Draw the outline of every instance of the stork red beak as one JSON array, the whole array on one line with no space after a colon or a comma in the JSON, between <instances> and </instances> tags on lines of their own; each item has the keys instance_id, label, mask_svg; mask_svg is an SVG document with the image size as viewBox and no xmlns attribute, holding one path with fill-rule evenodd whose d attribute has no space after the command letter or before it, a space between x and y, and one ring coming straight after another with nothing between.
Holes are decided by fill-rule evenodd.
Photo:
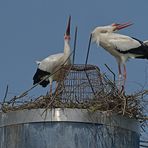
<instances>
[{"instance_id":1,"label":"stork red beak","mask_svg":"<svg viewBox=\"0 0 148 148\"><path fill-rule=\"evenodd\" d=\"M70 26L71 20L71 16L69 16L68 22L66 30L66 34L64 35L69 36L70 36Z\"/></svg>"},{"instance_id":2,"label":"stork red beak","mask_svg":"<svg viewBox=\"0 0 148 148\"><path fill-rule=\"evenodd\" d=\"M117 30L121 30L122 29L130 26L134 24L132 23L129 22L121 24L117 24L115 23L111 25L114 27L115 27L114 31Z\"/></svg>"}]
</instances>

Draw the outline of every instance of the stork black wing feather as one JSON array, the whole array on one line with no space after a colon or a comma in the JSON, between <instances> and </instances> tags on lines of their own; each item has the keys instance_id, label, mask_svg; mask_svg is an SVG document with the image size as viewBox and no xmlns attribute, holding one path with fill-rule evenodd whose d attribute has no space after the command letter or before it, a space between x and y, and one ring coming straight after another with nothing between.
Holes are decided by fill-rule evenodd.
<instances>
[{"instance_id":1,"label":"stork black wing feather","mask_svg":"<svg viewBox=\"0 0 148 148\"><path fill-rule=\"evenodd\" d=\"M33 77L33 85L40 82L45 76L50 75L50 73L42 70L40 70L39 67ZM40 84L42 87L46 87L49 83L49 80L45 80L40 83Z\"/></svg>"},{"instance_id":2,"label":"stork black wing feather","mask_svg":"<svg viewBox=\"0 0 148 148\"><path fill-rule=\"evenodd\" d=\"M117 48L118 52L125 54L129 54L127 53L131 54L138 55L134 57L137 58L144 58L148 59L148 46L141 41L135 38L132 38L138 41L138 42L142 45L136 48L133 48L128 50L122 51L118 49Z\"/></svg>"}]
</instances>

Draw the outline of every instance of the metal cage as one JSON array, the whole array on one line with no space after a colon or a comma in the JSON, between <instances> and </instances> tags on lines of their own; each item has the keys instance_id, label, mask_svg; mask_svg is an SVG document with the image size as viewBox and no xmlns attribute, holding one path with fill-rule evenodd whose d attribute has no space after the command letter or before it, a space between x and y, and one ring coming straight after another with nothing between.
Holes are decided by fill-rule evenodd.
<instances>
[{"instance_id":1,"label":"metal cage","mask_svg":"<svg viewBox=\"0 0 148 148\"><path fill-rule=\"evenodd\" d=\"M109 85L109 87L108 91L110 91L112 89L112 85L110 85L109 84L106 79L102 76L98 67L93 65L70 65L68 66L64 66L60 71L60 73L59 77L60 81L58 83L57 91L56 91L58 94L60 99L65 102L75 102L80 103L82 102L91 100L95 98L98 93L103 93L107 87L105 86L108 85Z\"/></svg>"}]
</instances>

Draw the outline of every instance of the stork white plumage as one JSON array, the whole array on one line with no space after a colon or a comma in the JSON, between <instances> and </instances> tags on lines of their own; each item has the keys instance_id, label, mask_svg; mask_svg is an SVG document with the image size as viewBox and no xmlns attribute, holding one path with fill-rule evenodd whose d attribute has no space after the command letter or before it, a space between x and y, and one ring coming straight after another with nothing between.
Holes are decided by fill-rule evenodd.
<instances>
[{"instance_id":1,"label":"stork white plumage","mask_svg":"<svg viewBox=\"0 0 148 148\"><path fill-rule=\"evenodd\" d=\"M50 85L50 94L52 97L52 82L54 81L58 81L59 71L57 71L62 65L66 65L71 64L71 60L70 56L71 52L70 43L70 27L71 17L70 15L68 22L67 29L66 27L66 32L64 36L64 52L62 53L51 55L41 61L38 61L37 63L38 67L36 72L34 76L33 77L33 84L34 84L38 83L44 87L46 87L49 83ZM49 78L44 80L45 76L48 76L49 74ZM39 81L43 80L42 82Z\"/></svg>"},{"instance_id":2,"label":"stork white plumage","mask_svg":"<svg viewBox=\"0 0 148 148\"><path fill-rule=\"evenodd\" d=\"M144 45L145 43L148 47L148 40L144 41Z\"/></svg>"},{"instance_id":3,"label":"stork white plumage","mask_svg":"<svg viewBox=\"0 0 148 148\"><path fill-rule=\"evenodd\" d=\"M95 42L102 47L112 55L116 58L118 64L119 76L119 82L121 78L123 76L124 81L122 86L124 87L126 79L126 67L125 62L130 58L148 59L148 41L144 41L144 42L132 37L115 33L114 32L132 25L131 23L117 24L112 24L107 26L103 26L97 27L92 31L92 41ZM124 66L124 70L123 75L122 75L121 64Z\"/></svg>"}]
</instances>

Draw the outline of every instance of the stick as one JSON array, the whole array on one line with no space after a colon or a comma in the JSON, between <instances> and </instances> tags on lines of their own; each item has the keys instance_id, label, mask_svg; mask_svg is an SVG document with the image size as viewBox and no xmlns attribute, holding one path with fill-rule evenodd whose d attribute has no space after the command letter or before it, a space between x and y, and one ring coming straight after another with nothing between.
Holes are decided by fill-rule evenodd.
<instances>
[{"instance_id":1,"label":"stick","mask_svg":"<svg viewBox=\"0 0 148 148\"><path fill-rule=\"evenodd\" d=\"M3 97L3 101L2 106L4 104L8 93L8 85L7 85L4 98Z\"/></svg>"}]
</instances>

